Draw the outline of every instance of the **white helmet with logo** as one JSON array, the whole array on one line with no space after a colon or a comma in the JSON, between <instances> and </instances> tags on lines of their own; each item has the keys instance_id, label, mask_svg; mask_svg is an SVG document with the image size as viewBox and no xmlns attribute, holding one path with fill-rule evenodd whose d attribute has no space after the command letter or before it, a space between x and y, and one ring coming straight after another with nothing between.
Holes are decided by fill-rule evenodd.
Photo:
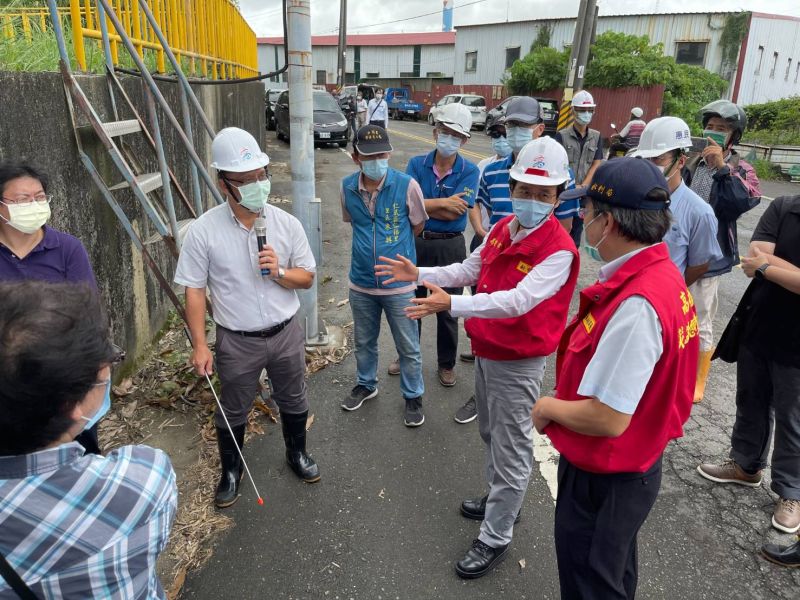
<instances>
[{"instance_id":1,"label":"white helmet with logo","mask_svg":"<svg viewBox=\"0 0 800 600\"><path fill-rule=\"evenodd\" d=\"M470 132L472 125L472 115L468 108L462 104L453 102L444 106L435 121L460 134L470 137Z\"/></svg>"},{"instance_id":2,"label":"white helmet with logo","mask_svg":"<svg viewBox=\"0 0 800 600\"><path fill-rule=\"evenodd\" d=\"M517 181L537 185L559 185L567 183L571 178L568 155L563 146L550 137L545 136L528 142L520 151L514 164L511 168L509 173L510 177Z\"/></svg>"},{"instance_id":3,"label":"white helmet with logo","mask_svg":"<svg viewBox=\"0 0 800 600\"><path fill-rule=\"evenodd\" d=\"M654 119L649 122L642 132L638 147L630 155L634 157L647 158L653 158L675 149L692 148L692 142L690 128L682 119L676 117L668 116Z\"/></svg>"},{"instance_id":4,"label":"white helmet with logo","mask_svg":"<svg viewBox=\"0 0 800 600\"><path fill-rule=\"evenodd\" d=\"M211 167L221 171L234 172L246 172L264 167L269 164L269 156L261 151L255 138L248 132L240 128L230 127L222 130L213 139L211 148L212 160Z\"/></svg>"},{"instance_id":5,"label":"white helmet with logo","mask_svg":"<svg viewBox=\"0 0 800 600\"><path fill-rule=\"evenodd\" d=\"M578 109L583 108L595 108L596 106L595 102L592 95L586 90L581 90L573 96L571 103L573 107Z\"/></svg>"}]
</instances>

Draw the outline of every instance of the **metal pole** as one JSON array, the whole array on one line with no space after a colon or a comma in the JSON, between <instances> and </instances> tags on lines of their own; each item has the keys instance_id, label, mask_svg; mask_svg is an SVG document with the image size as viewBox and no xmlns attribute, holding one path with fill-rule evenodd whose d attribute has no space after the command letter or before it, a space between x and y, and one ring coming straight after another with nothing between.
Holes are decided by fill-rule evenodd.
<instances>
[{"instance_id":1,"label":"metal pole","mask_svg":"<svg viewBox=\"0 0 800 600\"><path fill-rule=\"evenodd\" d=\"M204 205L201 192L198 171L196 165L190 161L189 164L192 187L192 191L196 214L198 217L204 213ZM187 138L193 142L193 127L191 121L191 114L186 93L181 85L179 91L183 119L183 123Z\"/></svg>"},{"instance_id":2,"label":"metal pole","mask_svg":"<svg viewBox=\"0 0 800 600\"><path fill-rule=\"evenodd\" d=\"M110 75L113 71L113 64L107 23L104 9L102 4L97 4L97 17L101 28L102 42L104 53L107 72ZM119 120L119 115L117 107L113 85L107 76L107 85L109 89L109 95L111 103L113 116L115 120Z\"/></svg>"},{"instance_id":3,"label":"metal pole","mask_svg":"<svg viewBox=\"0 0 800 600\"><path fill-rule=\"evenodd\" d=\"M68 65L70 64L60 20L56 4L56 0L47 0L54 31L56 35L57 44L61 60Z\"/></svg>"},{"instance_id":4,"label":"metal pole","mask_svg":"<svg viewBox=\"0 0 800 600\"><path fill-rule=\"evenodd\" d=\"M565 100L571 100L577 70L577 66L580 50L581 38L587 13L587 7L589 0L580 0L580 4L575 27L569 62L569 66L565 86ZM567 98L567 89L569 89L569 98Z\"/></svg>"},{"instance_id":5,"label":"metal pole","mask_svg":"<svg viewBox=\"0 0 800 600\"><path fill-rule=\"evenodd\" d=\"M596 0L587 0L586 5L586 12L580 42L580 47L577 64L577 70L574 85L574 89L582 89L585 72L592 42L592 33L596 19L597 11Z\"/></svg>"},{"instance_id":6,"label":"metal pole","mask_svg":"<svg viewBox=\"0 0 800 600\"><path fill-rule=\"evenodd\" d=\"M322 263L320 236L320 212L311 205L319 206L315 198L315 184L313 128L312 63L310 0L291 0L287 10L288 27L287 38L289 61L288 75L290 126L290 159L293 197L293 213L302 224L318 265ZM327 344L326 335L319 328L317 298L317 279L315 276L311 289L298 291L306 326L306 344Z\"/></svg>"},{"instance_id":7,"label":"metal pole","mask_svg":"<svg viewBox=\"0 0 800 600\"><path fill-rule=\"evenodd\" d=\"M339 25L338 48L337 85L340 88L345 85L346 59L346 40L347 0L340 0L340 12Z\"/></svg>"}]
</instances>

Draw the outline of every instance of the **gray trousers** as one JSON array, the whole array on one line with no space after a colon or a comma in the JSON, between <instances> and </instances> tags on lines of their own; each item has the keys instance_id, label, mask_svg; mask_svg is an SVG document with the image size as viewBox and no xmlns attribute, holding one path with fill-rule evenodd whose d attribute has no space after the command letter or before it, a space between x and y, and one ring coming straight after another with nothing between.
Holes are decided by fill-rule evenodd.
<instances>
[{"instance_id":1,"label":"gray trousers","mask_svg":"<svg viewBox=\"0 0 800 600\"><path fill-rule=\"evenodd\" d=\"M732 433L730 457L745 470L752 472L762 469L768 465L768 454L774 428L774 448L771 462L772 490L782 498L800 500L800 367L776 363L760 356L742 345L739 350L737 365L736 417Z\"/></svg>"},{"instance_id":2,"label":"gray trousers","mask_svg":"<svg viewBox=\"0 0 800 600\"><path fill-rule=\"evenodd\" d=\"M475 394L480 435L486 445L486 476L489 489L485 515L478 538L489 546L496 547L509 544L512 538L514 521L521 507L528 484L533 462L533 428L531 411L539 395L546 362L545 356L513 361L497 361L476 357L475 368Z\"/></svg>"},{"instance_id":3,"label":"gray trousers","mask_svg":"<svg viewBox=\"0 0 800 600\"><path fill-rule=\"evenodd\" d=\"M281 332L271 338L245 337L234 333L220 326L216 327L216 367L221 384L221 401L231 426L245 424L258 390L258 380L262 370L266 368L271 384L272 396L281 412L288 414L300 414L308 411L307 392L305 377L305 338L300 319L295 317ZM225 427L225 422L218 410L214 420L218 427Z\"/></svg>"}]
</instances>

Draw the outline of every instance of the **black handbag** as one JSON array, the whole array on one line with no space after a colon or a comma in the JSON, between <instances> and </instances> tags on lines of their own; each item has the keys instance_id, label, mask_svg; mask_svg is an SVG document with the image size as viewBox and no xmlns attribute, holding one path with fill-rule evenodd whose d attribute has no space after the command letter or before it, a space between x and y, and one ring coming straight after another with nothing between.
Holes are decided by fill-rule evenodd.
<instances>
[{"instance_id":1,"label":"black handbag","mask_svg":"<svg viewBox=\"0 0 800 600\"><path fill-rule=\"evenodd\" d=\"M36 596L7 561L4 555L0 552L0 574L21 600L38 600Z\"/></svg>"},{"instance_id":2,"label":"black handbag","mask_svg":"<svg viewBox=\"0 0 800 600\"><path fill-rule=\"evenodd\" d=\"M747 288L738 305L721 336L718 344L712 356L712 360L719 358L724 361L730 363L736 363L742 336L750 313L752 298L756 286L761 283L754 279Z\"/></svg>"}]
</instances>

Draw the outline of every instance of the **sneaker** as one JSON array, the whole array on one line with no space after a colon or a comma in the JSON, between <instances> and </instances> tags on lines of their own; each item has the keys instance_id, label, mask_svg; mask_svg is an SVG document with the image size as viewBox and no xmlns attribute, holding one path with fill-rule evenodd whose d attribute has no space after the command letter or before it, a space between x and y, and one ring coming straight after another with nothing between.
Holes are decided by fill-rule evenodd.
<instances>
[{"instance_id":1,"label":"sneaker","mask_svg":"<svg viewBox=\"0 0 800 600\"><path fill-rule=\"evenodd\" d=\"M457 423L464 424L468 423L476 419L477 415L476 403L474 395L455 413L454 419Z\"/></svg>"},{"instance_id":2,"label":"sneaker","mask_svg":"<svg viewBox=\"0 0 800 600\"><path fill-rule=\"evenodd\" d=\"M786 533L796 533L800 528L800 500L783 498L780 498L776 504L772 518L772 523L773 527Z\"/></svg>"},{"instance_id":3,"label":"sneaker","mask_svg":"<svg viewBox=\"0 0 800 600\"><path fill-rule=\"evenodd\" d=\"M341 404L342 408L348 411L354 411L361 407L364 401L375 397L378 393L378 389L371 390L365 386L361 385L356 385Z\"/></svg>"},{"instance_id":4,"label":"sneaker","mask_svg":"<svg viewBox=\"0 0 800 600\"><path fill-rule=\"evenodd\" d=\"M456 382L456 378L455 374L454 369L439 367L437 371L438 378L441 385L445 387L453 387Z\"/></svg>"},{"instance_id":5,"label":"sneaker","mask_svg":"<svg viewBox=\"0 0 800 600\"><path fill-rule=\"evenodd\" d=\"M400 368L400 363L399 358L397 358L391 362L388 368L388 374L394 376L399 375L401 371Z\"/></svg>"},{"instance_id":6,"label":"sneaker","mask_svg":"<svg viewBox=\"0 0 800 600\"><path fill-rule=\"evenodd\" d=\"M460 353L460 359L464 362L474 362L475 360L475 356L470 352Z\"/></svg>"},{"instance_id":7,"label":"sneaker","mask_svg":"<svg viewBox=\"0 0 800 600\"><path fill-rule=\"evenodd\" d=\"M422 410L422 397L405 399L405 405L404 424L408 427L416 427L421 426L424 422L424 416Z\"/></svg>"},{"instance_id":8,"label":"sneaker","mask_svg":"<svg viewBox=\"0 0 800 600\"><path fill-rule=\"evenodd\" d=\"M720 465L708 464L702 464L697 467L698 473L703 477L709 480L719 483L734 483L751 487L759 487L762 480L762 473L760 470L754 474L746 473L733 459L729 459Z\"/></svg>"}]
</instances>

